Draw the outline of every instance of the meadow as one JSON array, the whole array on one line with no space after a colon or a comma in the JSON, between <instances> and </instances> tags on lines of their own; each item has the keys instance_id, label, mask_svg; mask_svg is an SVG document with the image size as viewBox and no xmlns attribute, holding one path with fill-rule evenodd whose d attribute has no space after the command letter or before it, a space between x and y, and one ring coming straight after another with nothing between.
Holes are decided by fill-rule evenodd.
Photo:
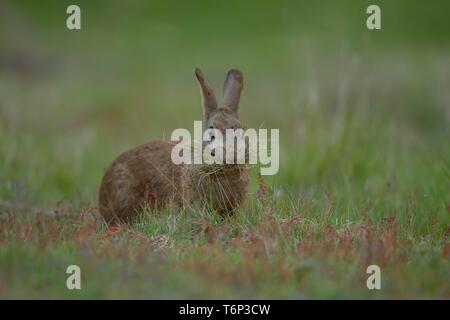
<instances>
[{"instance_id":1,"label":"meadow","mask_svg":"<svg viewBox=\"0 0 450 320\"><path fill-rule=\"evenodd\" d=\"M377 1L382 10L382 30L370 31L365 27L366 9L371 1L253 1L201 2L77 1L82 11L82 30L70 31L65 28L66 8L73 1L3 1L0 5L0 299L57 298L68 299L157 298L394 299L450 299L450 22L446 15L450 8L448 1ZM246 79L240 106L240 118L247 128L278 128L280 132L280 171L274 176L258 176L258 167L252 169L252 187L245 204L238 215L223 219L213 212L145 211L136 223L108 226L97 213L98 188L105 169L118 154L147 141L169 139L174 128L192 128L194 120L201 120L200 96L192 70L200 66L220 97L224 77L230 68L241 68ZM81 267L82 290L66 289L66 267L74 264ZM366 289L366 267L373 264L381 267L382 290Z\"/></svg>"}]
</instances>

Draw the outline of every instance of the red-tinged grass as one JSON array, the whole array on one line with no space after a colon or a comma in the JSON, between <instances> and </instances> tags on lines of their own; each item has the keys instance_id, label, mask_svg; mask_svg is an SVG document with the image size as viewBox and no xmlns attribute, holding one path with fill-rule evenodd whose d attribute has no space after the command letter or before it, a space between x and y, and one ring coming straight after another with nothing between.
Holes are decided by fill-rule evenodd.
<instances>
[{"instance_id":1,"label":"red-tinged grass","mask_svg":"<svg viewBox=\"0 0 450 320\"><path fill-rule=\"evenodd\" d=\"M412 240L399 236L397 221L392 216L375 225L367 215L360 222L338 227L328 223L321 225L305 219L296 211L284 218L271 200L265 199L266 210L260 212L254 224L239 223L245 221L246 210L233 219L218 220L207 214L192 216L188 213L162 213L155 219L161 223L170 215L185 215L191 225L191 229L181 229L176 240L170 233L156 234L146 227L145 220L135 225L122 224L106 225L94 208L85 207L78 216L15 215L12 211L0 223L0 243L4 254L17 249L14 260L2 257L1 297L14 297L11 292L22 297L189 297L217 298L224 297L314 298L318 297L341 298L369 298L373 297L396 298L449 298L450 286L448 271L450 250L447 242L437 252L432 245L416 249ZM23 251L50 259L41 263L53 269L52 258L53 252L64 253L73 264L79 264L86 275L84 289L77 294L64 289L64 282L56 285L52 281L64 281L65 265L59 265L60 270L52 270L45 286L36 285L31 291L15 292L18 284L27 289L31 274L36 272ZM383 273L383 288L380 292L369 291L364 284L367 278L366 267L372 264L379 265ZM102 286L102 281L119 282L124 288L110 293L110 285ZM427 279L417 279L421 274L420 265L435 269L435 273L425 270ZM26 266L20 274L22 278L18 279L14 269L23 262ZM157 285L147 277L165 279ZM130 267L133 272L133 280L128 282ZM88 272L101 272L99 279ZM96 288L94 294L88 289L91 285ZM93 271L101 265L104 271ZM407 286L413 282L413 291ZM143 285L150 280L148 289ZM411 261L422 260L416 265ZM178 220L179 224L187 222Z\"/></svg>"}]
</instances>

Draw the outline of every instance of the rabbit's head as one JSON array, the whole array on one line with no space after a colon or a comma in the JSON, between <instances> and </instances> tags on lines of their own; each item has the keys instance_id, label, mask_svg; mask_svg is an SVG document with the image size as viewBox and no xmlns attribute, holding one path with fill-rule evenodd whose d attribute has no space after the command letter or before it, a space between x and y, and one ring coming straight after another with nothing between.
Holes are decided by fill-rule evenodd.
<instances>
[{"instance_id":1,"label":"rabbit's head","mask_svg":"<svg viewBox=\"0 0 450 320\"><path fill-rule=\"evenodd\" d=\"M225 160L226 154L226 130L228 129L235 130L244 128L238 117L238 111L241 92L243 88L243 76L240 70L236 69L231 69L228 73L224 83L223 96L222 105L218 104L213 91L207 83L201 70L197 68L195 72L200 88L204 117L204 130L210 132L210 139L213 140L215 138L213 134L214 130L213 129L220 131L223 137L223 156ZM237 147L234 148L234 154L237 150ZM204 145L211 142L204 142Z\"/></svg>"}]
</instances>

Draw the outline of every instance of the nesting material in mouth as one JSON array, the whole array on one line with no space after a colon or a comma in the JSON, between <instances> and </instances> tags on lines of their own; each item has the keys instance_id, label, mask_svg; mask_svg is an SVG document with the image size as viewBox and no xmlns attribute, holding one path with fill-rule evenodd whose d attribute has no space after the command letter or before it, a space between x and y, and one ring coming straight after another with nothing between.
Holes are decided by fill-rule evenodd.
<instances>
[{"instance_id":1,"label":"nesting material in mouth","mask_svg":"<svg viewBox=\"0 0 450 320\"><path fill-rule=\"evenodd\" d=\"M246 170L250 168L250 164L203 164L198 167L198 171L200 174L204 174L208 175L217 174L228 173L233 171L237 171Z\"/></svg>"}]
</instances>

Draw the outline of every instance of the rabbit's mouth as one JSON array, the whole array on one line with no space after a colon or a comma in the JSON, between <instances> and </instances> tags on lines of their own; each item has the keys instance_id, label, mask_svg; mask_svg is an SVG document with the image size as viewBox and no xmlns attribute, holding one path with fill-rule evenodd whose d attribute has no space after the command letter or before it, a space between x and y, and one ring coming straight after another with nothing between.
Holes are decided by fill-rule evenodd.
<instances>
[{"instance_id":1,"label":"rabbit's mouth","mask_svg":"<svg viewBox=\"0 0 450 320\"><path fill-rule=\"evenodd\" d=\"M248 164L205 164L201 166L201 172L205 174L213 174L228 173L235 170L238 171L243 170L248 168Z\"/></svg>"}]
</instances>

